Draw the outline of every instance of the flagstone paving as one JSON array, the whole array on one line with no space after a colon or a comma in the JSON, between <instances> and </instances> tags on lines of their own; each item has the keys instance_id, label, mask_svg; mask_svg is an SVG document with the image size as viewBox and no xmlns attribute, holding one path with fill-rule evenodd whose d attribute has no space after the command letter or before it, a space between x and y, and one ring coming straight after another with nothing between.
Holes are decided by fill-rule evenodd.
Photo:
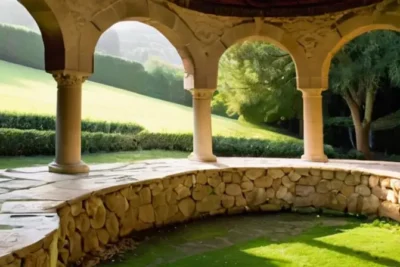
<instances>
[{"instance_id":1,"label":"flagstone paving","mask_svg":"<svg viewBox=\"0 0 400 267\"><path fill-rule=\"evenodd\" d=\"M90 174L80 175L66 175L49 173L46 166L39 167L12 169L0 171L0 258L12 252L16 253L19 249L44 239L58 229L58 217L55 210L63 205L83 199L93 194L112 192L129 184L163 178L169 175L199 170L209 169L273 167L279 167L308 168L312 167L330 170L344 170L366 172L377 175L400 178L400 163L357 161L348 161L332 160L328 163L317 163L307 162L296 159L232 158L219 158L217 163L204 163L194 162L183 159L150 160L131 164L108 164L92 165ZM220 242L227 242L225 239Z\"/></svg>"}]
</instances>

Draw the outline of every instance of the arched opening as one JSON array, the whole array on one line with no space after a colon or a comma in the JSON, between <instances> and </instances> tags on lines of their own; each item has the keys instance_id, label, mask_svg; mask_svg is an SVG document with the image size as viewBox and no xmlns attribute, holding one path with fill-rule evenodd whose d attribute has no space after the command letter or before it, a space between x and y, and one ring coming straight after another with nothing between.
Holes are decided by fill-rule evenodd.
<instances>
[{"instance_id":1,"label":"arched opening","mask_svg":"<svg viewBox=\"0 0 400 267\"><path fill-rule=\"evenodd\" d=\"M221 115L236 118L240 120L260 126L266 129L270 126L276 127L278 129L287 134L300 137L302 134L302 113L303 115L301 93L297 90L296 73L296 65L290 53L281 46L279 47L265 38L246 38L232 45L221 57L219 62L218 79L218 92L213 101L213 111Z\"/></svg>"},{"instance_id":2,"label":"arched opening","mask_svg":"<svg viewBox=\"0 0 400 267\"><path fill-rule=\"evenodd\" d=\"M400 73L399 69L400 63L400 34L388 26L375 25L355 30L351 34L354 38L349 41L349 39L341 40L332 52L336 52L331 60L327 59L326 64L330 64L329 81L329 89L325 94L326 116L325 123L325 141L337 147L341 147L346 150L352 149L361 152L360 156L370 159L386 160L391 158L387 154L400 154L400 149L392 140L392 136L399 133L399 120L400 104L397 100L400 96Z\"/></svg>"}]
</instances>

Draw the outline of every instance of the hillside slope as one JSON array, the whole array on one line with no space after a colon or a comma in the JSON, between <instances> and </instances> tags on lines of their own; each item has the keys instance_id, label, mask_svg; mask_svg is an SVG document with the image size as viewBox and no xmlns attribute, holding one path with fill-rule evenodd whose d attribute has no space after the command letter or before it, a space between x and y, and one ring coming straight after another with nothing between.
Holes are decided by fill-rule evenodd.
<instances>
[{"instance_id":1,"label":"hillside slope","mask_svg":"<svg viewBox=\"0 0 400 267\"><path fill-rule=\"evenodd\" d=\"M85 82L83 89L83 117L91 119L127 122L135 122L154 132L192 132L193 121L191 108L148 97L113 87L91 82ZM51 76L45 72L2 61L0 61L0 111L13 111L21 113L55 114L56 106L56 83ZM263 138L273 140L298 140L291 137L252 126L243 124L235 120L217 116L213 116L213 135ZM185 90L181 94L189 94Z\"/></svg>"}]
</instances>

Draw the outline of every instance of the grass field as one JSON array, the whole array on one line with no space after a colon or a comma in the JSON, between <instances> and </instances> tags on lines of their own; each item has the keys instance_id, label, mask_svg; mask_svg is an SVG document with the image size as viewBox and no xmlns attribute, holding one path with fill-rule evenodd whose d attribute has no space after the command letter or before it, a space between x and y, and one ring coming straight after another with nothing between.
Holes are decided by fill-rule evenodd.
<instances>
[{"instance_id":1,"label":"grass field","mask_svg":"<svg viewBox=\"0 0 400 267\"><path fill-rule=\"evenodd\" d=\"M152 132L192 132L193 121L191 108L152 98L116 88L88 81L83 86L83 117L91 119L127 122L136 122ZM45 72L2 61L0 61L0 111L13 111L21 113L50 114L54 115L56 108L56 83L51 76ZM274 140L298 140L296 139L273 131L219 116L213 116L213 135L260 138Z\"/></svg>"}]
</instances>

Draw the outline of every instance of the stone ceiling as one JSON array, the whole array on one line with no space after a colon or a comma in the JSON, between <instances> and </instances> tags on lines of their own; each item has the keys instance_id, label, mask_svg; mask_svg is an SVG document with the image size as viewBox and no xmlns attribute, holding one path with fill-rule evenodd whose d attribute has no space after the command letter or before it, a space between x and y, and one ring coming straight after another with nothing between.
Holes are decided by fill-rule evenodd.
<instances>
[{"instance_id":1,"label":"stone ceiling","mask_svg":"<svg viewBox=\"0 0 400 267\"><path fill-rule=\"evenodd\" d=\"M370 5L375 3L382 2L382 0L167 0L182 7L205 13L225 16L246 17L282 17L305 16L312 16L341 11L354 8Z\"/></svg>"}]
</instances>

